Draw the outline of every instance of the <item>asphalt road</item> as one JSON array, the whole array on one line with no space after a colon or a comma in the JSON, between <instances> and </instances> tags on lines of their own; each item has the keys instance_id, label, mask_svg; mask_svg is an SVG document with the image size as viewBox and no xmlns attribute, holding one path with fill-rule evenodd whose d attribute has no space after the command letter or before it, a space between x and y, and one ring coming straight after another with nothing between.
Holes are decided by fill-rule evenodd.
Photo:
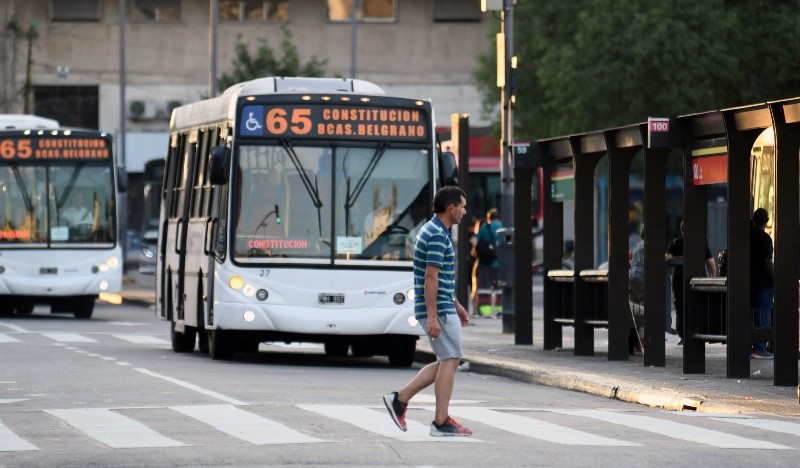
<instances>
[{"instance_id":1,"label":"asphalt road","mask_svg":"<svg viewBox=\"0 0 800 468\"><path fill-rule=\"evenodd\" d=\"M242 466L291 465L524 466L579 465L608 466L633 463L651 466L725 465L738 466L792 465L800 444L800 425L794 420L666 412L582 394L465 372L458 373L451 414L476 432L473 438L432 438L427 433L432 416L433 392L430 388L413 400L409 413L410 429L405 434L395 427L382 406L381 395L406 383L416 369L391 369L384 357L327 359L318 345L262 345L258 355L241 355L233 362L213 361L200 353L176 354L170 350L167 324L156 319L151 310L132 306L114 306L98 302L93 320L83 321L37 308L31 317L0 317L0 466Z\"/></svg>"}]
</instances>

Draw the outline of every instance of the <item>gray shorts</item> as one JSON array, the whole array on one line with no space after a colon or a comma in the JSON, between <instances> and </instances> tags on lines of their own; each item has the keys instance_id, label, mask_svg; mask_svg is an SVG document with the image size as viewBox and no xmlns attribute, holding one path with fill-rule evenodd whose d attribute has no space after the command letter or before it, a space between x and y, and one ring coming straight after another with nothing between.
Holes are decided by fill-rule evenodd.
<instances>
[{"instance_id":1,"label":"gray shorts","mask_svg":"<svg viewBox=\"0 0 800 468\"><path fill-rule=\"evenodd\" d=\"M461 342L462 338L461 322L457 314L438 315L438 320L441 328L441 332L439 338L435 338L428 337L431 347L438 361L453 359L459 359L463 357ZM427 334L427 318L418 319L419 324Z\"/></svg>"}]
</instances>

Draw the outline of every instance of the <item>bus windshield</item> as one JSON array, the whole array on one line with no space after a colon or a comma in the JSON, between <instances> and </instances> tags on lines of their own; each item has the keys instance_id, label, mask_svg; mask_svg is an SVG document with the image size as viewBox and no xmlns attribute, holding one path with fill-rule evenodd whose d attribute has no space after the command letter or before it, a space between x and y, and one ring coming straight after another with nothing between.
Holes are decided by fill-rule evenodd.
<instances>
[{"instance_id":1,"label":"bus windshield","mask_svg":"<svg viewBox=\"0 0 800 468\"><path fill-rule=\"evenodd\" d=\"M84 162L41 164L11 161L0 165L0 244L7 246L29 247L33 245L41 247L61 247L79 244L107 247L114 242L115 220L113 173L111 164L88 163Z\"/></svg>"},{"instance_id":2,"label":"bus windshield","mask_svg":"<svg viewBox=\"0 0 800 468\"><path fill-rule=\"evenodd\" d=\"M414 237L431 209L429 154L428 149L392 148L382 143L369 146L294 146L284 141L281 146L245 145L239 147L236 192L233 209L235 230L234 257L241 262L265 261L327 263L411 261Z\"/></svg>"}]
</instances>

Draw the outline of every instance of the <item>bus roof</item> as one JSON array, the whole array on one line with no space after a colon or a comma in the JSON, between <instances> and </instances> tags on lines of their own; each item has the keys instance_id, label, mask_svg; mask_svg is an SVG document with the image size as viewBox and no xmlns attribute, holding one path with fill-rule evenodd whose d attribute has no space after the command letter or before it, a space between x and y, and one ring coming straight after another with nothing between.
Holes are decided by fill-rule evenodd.
<instances>
[{"instance_id":1,"label":"bus roof","mask_svg":"<svg viewBox=\"0 0 800 468\"><path fill-rule=\"evenodd\" d=\"M176 108L173 112L170 125L171 129L199 126L234 118L233 112L237 98L241 96L280 93L284 94L323 93L373 95L385 95L384 91L378 86L370 82L362 80L345 78L274 77L265 77L233 85L224 91L222 95Z\"/></svg>"},{"instance_id":2,"label":"bus roof","mask_svg":"<svg viewBox=\"0 0 800 468\"><path fill-rule=\"evenodd\" d=\"M56 129L60 127L59 122L53 119L33 115L23 114L0 114L0 130L14 130L37 129Z\"/></svg>"}]
</instances>

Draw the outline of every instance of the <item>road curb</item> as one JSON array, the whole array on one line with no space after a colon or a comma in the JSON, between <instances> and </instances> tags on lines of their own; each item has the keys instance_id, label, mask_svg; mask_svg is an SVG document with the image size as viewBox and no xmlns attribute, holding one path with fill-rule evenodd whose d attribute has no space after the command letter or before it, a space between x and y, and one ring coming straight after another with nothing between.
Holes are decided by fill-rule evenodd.
<instances>
[{"instance_id":1,"label":"road curb","mask_svg":"<svg viewBox=\"0 0 800 468\"><path fill-rule=\"evenodd\" d=\"M590 373L558 370L534 365L501 360L466 354L464 360L469 362L469 372L508 378L516 381L570 390L642 405L676 411L691 411L724 414L741 414L746 410L734 406L705 400L697 396L689 396L671 390L622 381L612 382L606 377ZM435 356L431 350L418 347L416 361L424 363L434 362Z\"/></svg>"}]
</instances>

